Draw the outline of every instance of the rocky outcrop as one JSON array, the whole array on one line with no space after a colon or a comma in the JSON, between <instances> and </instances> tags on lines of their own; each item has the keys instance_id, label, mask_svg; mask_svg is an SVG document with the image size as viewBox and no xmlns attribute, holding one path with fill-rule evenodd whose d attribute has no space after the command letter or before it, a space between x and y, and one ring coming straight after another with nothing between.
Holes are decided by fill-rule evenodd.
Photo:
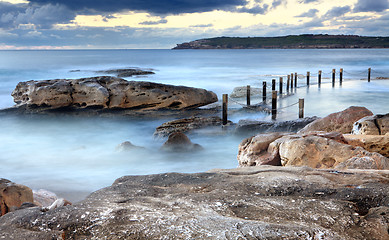
<instances>
[{"instance_id":1,"label":"rocky outcrop","mask_svg":"<svg viewBox=\"0 0 389 240\"><path fill-rule=\"evenodd\" d=\"M23 185L16 184L6 179L4 179L0 178L0 204L1 216L18 208L22 206L22 204L26 202L33 203L33 193L31 189Z\"/></svg>"},{"instance_id":2,"label":"rocky outcrop","mask_svg":"<svg viewBox=\"0 0 389 240\"><path fill-rule=\"evenodd\" d=\"M374 135L382 135L389 134L389 114L385 114L387 115L380 115L368 116L361 119L355 122L353 126L352 132L353 134Z\"/></svg>"},{"instance_id":3,"label":"rocky outcrop","mask_svg":"<svg viewBox=\"0 0 389 240\"><path fill-rule=\"evenodd\" d=\"M212 92L206 90L181 86L166 85L162 84L147 82L129 81L119 78L103 76L99 77L76 79L63 79L40 81L34 81L20 82L12 93L15 102L19 105L24 105L36 107L43 107L51 109L64 108L64 107L77 109L90 107L110 109L125 109L144 110L173 109L177 110L194 108L212 103L217 101L217 96Z\"/></svg>"},{"instance_id":4,"label":"rocky outcrop","mask_svg":"<svg viewBox=\"0 0 389 240\"><path fill-rule=\"evenodd\" d=\"M389 169L389 159L378 153L372 153L360 147L349 145L347 140L339 133L312 132L306 135L302 134L262 134L243 140L239 146L238 161L240 166L271 165L294 166L308 166L314 168L334 168L345 161L349 161L341 166L342 169L356 167L360 168L364 165L353 164L357 161L351 158L363 158L368 157L371 163L369 168L376 167L375 169Z\"/></svg>"},{"instance_id":5,"label":"rocky outcrop","mask_svg":"<svg viewBox=\"0 0 389 240\"><path fill-rule=\"evenodd\" d=\"M191 142L189 138L183 133L179 132L175 132L175 133L170 134L167 141L165 142L161 148L161 150L169 152L187 152L198 151L203 149L199 144L195 144Z\"/></svg>"},{"instance_id":6,"label":"rocky outcrop","mask_svg":"<svg viewBox=\"0 0 389 240\"><path fill-rule=\"evenodd\" d=\"M264 121L240 120L235 130L235 134L242 136L253 135L261 133L282 132L296 132L300 130L309 124L318 119L317 117L308 117L300 119L286 121L272 122Z\"/></svg>"},{"instance_id":7,"label":"rocky outcrop","mask_svg":"<svg viewBox=\"0 0 389 240\"><path fill-rule=\"evenodd\" d=\"M353 127L353 123L364 117L373 115L373 113L367 109L363 107L357 107L353 106L348 108L343 111L331 114L321 119L316 120L309 124L299 131L299 133L307 133L313 131L335 132L339 132L345 134L351 133Z\"/></svg>"},{"instance_id":8,"label":"rocky outcrop","mask_svg":"<svg viewBox=\"0 0 389 240\"><path fill-rule=\"evenodd\" d=\"M128 176L117 179L113 185L95 192L82 202L59 208L53 211L43 212L35 208L21 210L6 215L0 218L0 238L9 239L338 239L351 240L355 239L378 240L385 240L389 238L388 228L389 218L389 184L388 171L338 171L316 170L304 167L285 167L257 166L250 168L244 168L192 174L169 173L143 176Z\"/></svg>"},{"instance_id":9,"label":"rocky outcrop","mask_svg":"<svg viewBox=\"0 0 389 240\"><path fill-rule=\"evenodd\" d=\"M197 129L215 126L221 126L222 124L222 119L219 117L190 117L192 118L187 118L175 120L164 123L156 128L154 135L156 137L166 137L175 132L180 132L185 133L190 132ZM229 124L232 124L232 122L228 120Z\"/></svg>"}]
</instances>

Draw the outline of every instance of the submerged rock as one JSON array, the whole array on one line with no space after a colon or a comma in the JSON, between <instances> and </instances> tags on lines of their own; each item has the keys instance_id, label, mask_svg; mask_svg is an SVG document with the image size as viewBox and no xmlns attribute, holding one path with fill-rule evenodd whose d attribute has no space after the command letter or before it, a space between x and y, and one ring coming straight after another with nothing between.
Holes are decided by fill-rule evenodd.
<instances>
[{"instance_id":1,"label":"submerged rock","mask_svg":"<svg viewBox=\"0 0 389 240\"><path fill-rule=\"evenodd\" d=\"M130 77L138 75L146 75L155 74L153 71L149 70L144 70L137 68L126 68L122 69L113 69L109 70L97 71L97 73L113 74L117 76L118 77Z\"/></svg>"},{"instance_id":2,"label":"submerged rock","mask_svg":"<svg viewBox=\"0 0 389 240\"><path fill-rule=\"evenodd\" d=\"M389 216L389 184L388 171L339 171L317 170L304 167L284 167L258 166L256 167L214 171L205 173L187 174L171 173L141 176L127 176L117 179L111 186L93 193L84 200L71 206L61 207L53 211L44 212L31 208L8 214L0 218L0 238L9 239L341 239L350 240L354 239L385 240L389 238L388 228Z\"/></svg>"},{"instance_id":3,"label":"submerged rock","mask_svg":"<svg viewBox=\"0 0 389 240\"><path fill-rule=\"evenodd\" d=\"M186 133L194 130L197 129L214 126L221 126L222 124L222 119L219 117L190 117L192 118L187 118L175 120L164 123L156 128L154 135L156 137L166 137L175 132L177 132ZM227 121L231 124L233 123L229 121Z\"/></svg>"},{"instance_id":4,"label":"submerged rock","mask_svg":"<svg viewBox=\"0 0 389 240\"><path fill-rule=\"evenodd\" d=\"M77 79L61 79L53 80L20 82L12 93L15 103L22 105L41 107L51 109L56 109L65 107L79 109L90 107L110 109L156 110L161 109L173 109L178 110L195 108L209 104L217 101L217 97L215 93L202 89L179 86L167 85L149 82L128 81L120 78L103 76L97 77Z\"/></svg>"},{"instance_id":5,"label":"submerged rock","mask_svg":"<svg viewBox=\"0 0 389 240\"><path fill-rule=\"evenodd\" d=\"M31 189L26 186L18 184L16 184L6 179L0 178L0 204L1 216L18 208L22 206L23 203L27 202L32 203L33 201L33 193Z\"/></svg>"},{"instance_id":6,"label":"submerged rock","mask_svg":"<svg viewBox=\"0 0 389 240\"><path fill-rule=\"evenodd\" d=\"M161 148L162 150L170 152L187 152L198 151L203 149L199 144L195 144L191 142L189 138L183 133L179 132L175 132L175 133L170 134L167 141L165 142Z\"/></svg>"},{"instance_id":7,"label":"submerged rock","mask_svg":"<svg viewBox=\"0 0 389 240\"><path fill-rule=\"evenodd\" d=\"M138 146L134 145L129 141L126 141L122 143L117 146L116 149L118 151L126 151L141 150L145 150L145 148L143 147Z\"/></svg>"},{"instance_id":8,"label":"submerged rock","mask_svg":"<svg viewBox=\"0 0 389 240\"><path fill-rule=\"evenodd\" d=\"M234 88L232 93L229 96L232 98L242 98L247 96L247 86L242 86L240 87L236 87ZM250 96L255 96L260 97L262 93L262 90L259 88L250 87Z\"/></svg>"},{"instance_id":9,"label":"submerged rock","mask_svg":"<svg viewBox=\"0 0 389 240\"><path fill-rule=\"evenodd\" d=\"M368 116L361 119L355 122L353 126L352 134L373 135L382 135L389 134L389 114L385 114L387 115L380 115Z\"/></svg>"},{"instance_id":10,"label":"submerged rock","mask_svg":"<svg viewBox=\"0 0 389 240\"><path fill-rule=\"evenodd\" d=\"M316 120L309 124L299 131L299 133L307 133L313 131L335 132L339 132L345 134L351 133L353 127L353 123L364 117L373 115L373 113L364 107L358 107L352 106L340 112L334 113L327 116L321 119Z\"/></svg>"}]
</instances>

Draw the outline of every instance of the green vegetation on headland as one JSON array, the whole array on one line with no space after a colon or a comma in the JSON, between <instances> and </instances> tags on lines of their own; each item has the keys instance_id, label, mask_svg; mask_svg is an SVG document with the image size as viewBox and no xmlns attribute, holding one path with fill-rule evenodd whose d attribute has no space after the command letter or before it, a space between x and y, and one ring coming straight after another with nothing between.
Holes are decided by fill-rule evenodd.
<instances>
[{"instance_id":1,"label":"green vegetation on headland","mask_svg":"<svg viewBox=\"0 0 389 240\"><path fill-rule=\"evenodd\" d=\"M172 49L322 49L345 48L389 48L389 37L369 37L353 35L321 35L305 34L303 35L293 35L277 37L220 37L197 40L180 44Z\"/></svg>"}]
</instances>

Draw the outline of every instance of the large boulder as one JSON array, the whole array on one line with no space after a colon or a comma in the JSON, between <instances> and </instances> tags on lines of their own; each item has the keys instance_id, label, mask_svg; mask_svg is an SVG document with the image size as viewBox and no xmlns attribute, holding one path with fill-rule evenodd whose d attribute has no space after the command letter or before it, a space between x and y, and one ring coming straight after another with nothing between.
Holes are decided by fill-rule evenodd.
<instances>
[{"instance_id":1,"label":"large boulder","mask_svg":"<svg viewBox=\"0 0 389 240\"><path fill-rule=\"evenodd\" d=\"M335 132L339 132L344 134L351 133L353 127L353 123L364 117L373 115L373 113L364 107L357 107L353 106L348 108L343 111L331 114L321 119L316 120L309 124L299 131L299 133L307 133L313 131Z\"/></svg>"},{"instance_id":2,"label":"large boulder","mask_svg":"<svg viewBox=\"0 0 389 240\"><path fill-rule=\"evenodd\" d=\"M93 193L83 201L70 206L60 207L53 211L42 212L35 208L21 210L6 215L0 218L0 239L339 239L350 240L354 239L385 240L389 239L388 227L389 217L389 198L388 171L373 171L359 170L331 171L312 169L305 167L288 167L256 166L256 167L225 170L215 170L210 172L193 174L169 173L141 176L127 176L117 179L111 186Z\"/></svg>"},{"instance_id":3,"label":"large boulder","mask_svg":"<svg viewBox=\"0 0 389 240\"><path fill-rule=\"evenodd\" d=\"M282 121L266 121L244 120L240 120L235 130L235 134L242 136L244 136L262 133L281 132L296 132L300 130L309 124L318 119L317 117L307 117L303 118L294 120Z\"/></svg>"},{"instance_id":4,"label":"large boulder","mask_svg":"<svg viewBox=\"0 0 389 240\"><path fill-rule=\"evenodd\" d=\"M167 140L163 145L161 148L161 150L169 152L187 152L198 151L204 149L198 144L192 143L190 139L183 133L179 132L175 132L175 133L170 134Z\"/></svg>"},{"instance_id":5,"label":"large boulder","mask_svg":"<svg viewBox=\"0 0 389 240\"><path fill-rule=\"evenodd\" d=\"M0 178L0 202L1 216L16 209L17 208L21 207L23 203L27 202L32 203L33 201L33 193L31 189L23 185L17 184L14 183L6 179Z\"/></svg>"},{"instance_id":6,"label":"large boulder","mask_svg":"<svg viewBox=\"0 0 389 240\"><path fill-rule=\"evenodd\" d=\"M368 116L361 119L355 122L353 126L352 133L352 134L373 135L382 135L389 134L389 114L385 114L387 115L380 115Z\"/></svg>"},{"instance_id":7,"label":"large boulder","mask_svg":"<svg viewBox=\"0 0 389 240\"><path fill-rule=\"evenodd\" d=\"M167 85L148 82L128 81L124 79L105 76L97 77L77 79L61 79L53 80L20 82L12 93L14 100L19 106L22 105L42 107L53 109L66 107L75 108L97 107L101 108L120 109L172 109L177 110L194 108L212 103L217 101L217 97L215 93L202 89L179 86Z\"/></svg>"},{"instance_id":8,"label":"large boulder","mask_svg":"<svg viewBox=\"0 0 389 240\"><path fill-rule=\"evenodd\" d=\"M221 126L222 124L222 119L219 117L191 117L189 118L179 119L171 121L164 123L156 128L154 135L156 137L166 137L173 133L178 132L185 133L198 129L214 126ZM228 121L230 125L233 122L229 121Z\"/></svg>"}]
</instances>

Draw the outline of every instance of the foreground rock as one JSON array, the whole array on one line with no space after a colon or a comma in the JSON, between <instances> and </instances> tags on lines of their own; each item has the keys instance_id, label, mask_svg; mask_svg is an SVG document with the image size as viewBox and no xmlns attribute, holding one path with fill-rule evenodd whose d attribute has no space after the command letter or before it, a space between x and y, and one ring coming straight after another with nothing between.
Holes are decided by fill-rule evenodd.
<instances>
[{"instance_id":1,"label":"foreground rock","mask_svg":"<svg viewBox=\"0 0 389 240\"><path fill-rule=\"evenodd\" d=\"M296 132L300 130L309 124L318 119L317 117L308 117L300 119L285 121L278 122L258 121L251 121L243 120L239 121L237 128L235 130L235 134L243 136L254 135L260 133L283 132Z\"/></svg>"},{"instance_id":2,"label":"foreground rock","mask_svg":"<svg viewBox=\"0 0 389 240\"><path fill-rule=\"evenodd\" d=\"M352 132L353 134L374 135L382 135L389 134L389 114L385 114L387 115L380 115L368 116L363 118L359 120L354 123Z\"/></svg>"},{"instance_id":3,"label":"foreground rock","mask_svg":"<svg viewBox=\"0 0 389 240\"><path fill-rule=\"evenodd\" d=\"M339 132L345 134L351 133L354 123L364 117L373 115L373 113L367 109L363 107L357 107L353 106L348 108L343 111L331 114L321 119L319 119L309 124L301 130L300 129L299 133L307 133L313 131L335 132Z\"/></svg>"},{"instance_id":4,"label":"foreground rock","mask_svg":"<svg viewBox=\"0 0 389 240\"><path fill-rule=\"evenodd\" d=\"M337 171L315 170L309 168L271 167L253 167L194 174L183 174L173 173L143 176L128 176L117 179L113 185L95 192L82 202L43 213L37 209L25 209L0 217L0 238L9 239L339 239L350 240L354 239L385 240L389 238L388 230L389 216L389 171Z\"/></svg>"},{"instance_id":5,"label":"foreground rock","mask_svg":"<svg viewBox=\"0 0 389 240\"><path fill-rule=\"evenodd\" d=\"M17 184L14 183L6 179L0 178L0 202L1 216L9 212L13 211L22 206L23 203L30 202L28 203L33 203L33 193L31 189L23 185Z\"/></svg>"},{"instance_id":6,"label":"foreground rock","mask_svg":"<svg viewBox=\"0 0 389 240\"><path fill-rule=\"evenodd\" d=\"M19 105L25 105L35 107L42 107L51 109L64 108L73 108L77 109L90 107L108 109L129 109L140 110L177 109L177 110L194 108L212 103L217 101L217 96L212 92L206 90L181 86L166 85L162 84L147 82L129 81L119 78L103 76L99 77L76 79L63 79L53 80L20 82L12 93L15 102Z\"/></svg>"},{"instance_id":7,"label":"foreground rock","mask_svg":"<svg viewBox=\"0 0 389 240\"><path fill-rule=\"evenodd\" d=\"M388 158L389 158L389 135L359 135L345 134L344 136L347 142L351 145L356 147L357 146L361 147L371 152L376 152Z\"/></svg>"},{"instance_id":8,"label":"foreground rock","mask_svg":"<svg viewBox=\"0 0 389 240\"><path fill-rule=\"evenodd\" d=\"M314 168L336 168L339 164L341 169L350 168L356 168L361 169L365 168L372 169L389 169L389 159L376 152L370 152L354 143L354 145L349 145L349 142L339 133L310 132L308 135L300 134L282 133L262 134L243 140L239 147L238 157L239 166L273 165L278 166L308 166Z\"/></svg>"},{"instance_id":9,"label":"foreground rock","mask_svg":"<svg viewBox=\"0 0 389 240\"><path fill-rule=\"evenodd\" d=\"M222 124L222 119L219 117L190 117L192 118L187 118L175 120L164 123L156 128L154 135L156 137L166 137L173 133L178 132L186 133L197 129L209 127L214 126L221 126ZM229 123L232 124L231 120Z\"/></svg>"},{"instance_id":10,"label":"foreground rock","mask_svg":"<svg viewBox=\"0 0 389 240\"><path fill-rule=\"evenodd\" d=\"M198 151L203 149L199 144L195 144L191 142L189 138L183 133L179 132L175 132L170 135L169 136L167 141L165 142L161 148L161 150L169 152L189 152Z\"/></svg>"}]
</instances>

